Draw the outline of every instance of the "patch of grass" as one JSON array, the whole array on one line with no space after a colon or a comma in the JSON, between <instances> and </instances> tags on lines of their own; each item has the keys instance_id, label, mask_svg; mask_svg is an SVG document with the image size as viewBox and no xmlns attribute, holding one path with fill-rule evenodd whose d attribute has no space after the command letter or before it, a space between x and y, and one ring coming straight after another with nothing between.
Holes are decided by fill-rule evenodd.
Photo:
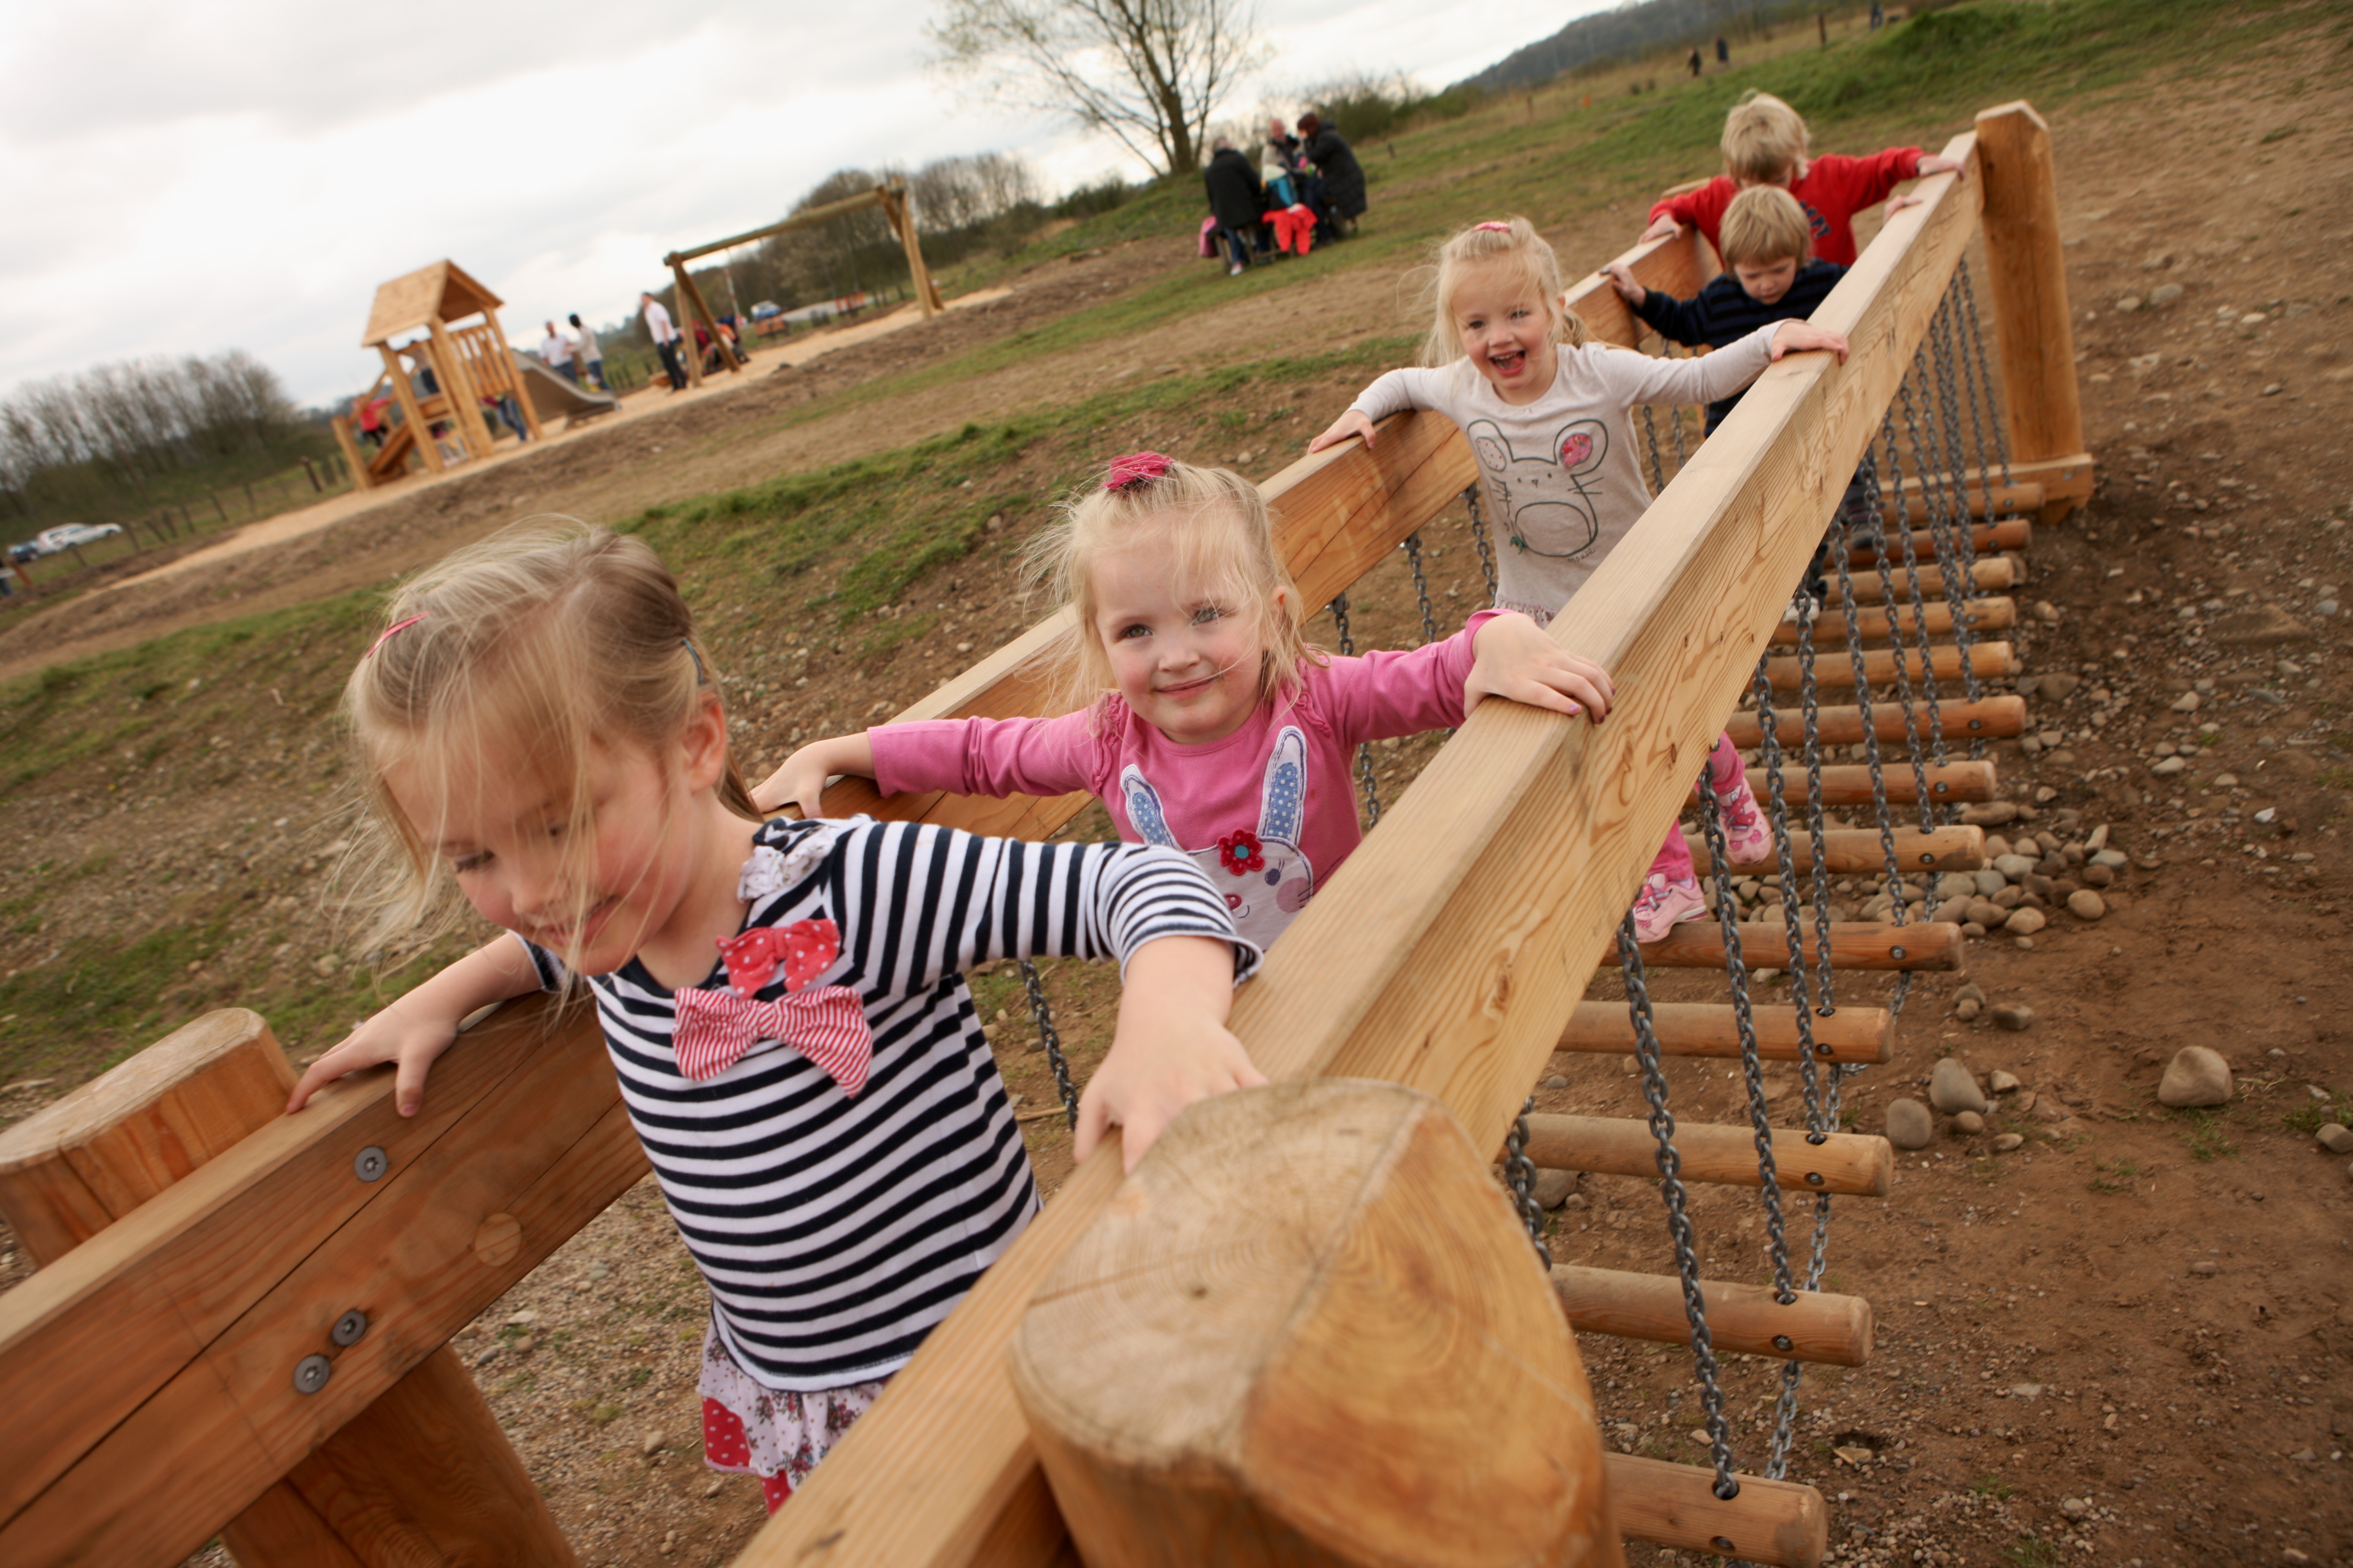
<instances>
[{"instance_id":1,"label":"patch of grass","mask_svg":"<svg viewBox=\"0 0 2353 1568\"><path fill-rule=\"evenodd\" d=\"M2000 1500L2008 1500L2015 1495L2015 1489L1996 1475L1989 1474L1971 1483L1970 1489L1975 1495Z\"/></svg>"},{"instance_id":2,"label":"patch of grass","mask_svg":"<svg viewBox=\"0 0 2353 1568\"><path fill-rule=\"evenodd\" d=\"M2193 1159L2201 1163L2211 1163L2221 1158L2237 1158L2240 1147L2227 1136L2225 1110L2178 1110L2171 1112L2171 1119L2187 1126L2186 1147Z\"/></svg>"},{"instance_id":3,"label":"patch of grass","mask_svg":"<svg viewBox=\"0 0 2353 1568\"><path fill-rule=\"evenodd\" d=\"M2091 1191L2110 1194L2126 1193L2132 1190L2132 1179L2139 1173L2138 1167L2129 1161L2105 1162L2095 1158L2094 1164L2098 1173L2087 1183Z\"/></svg>"},{"instance_id":4,"label":"patch of grass","mask_svg":"<svg viewBox=\"0 0 2353 1568\"><path fill-rule=\"evenodd\" d=\"M629 1370L617 1380L619 1386L626 1389L633 1389L644 1386L652 1377L651 1368L640 1366Z\"/></svg>"},{"instance_id":5,"label":"patch of grass","mask_svg":"<svg viewBox=\"0 0 2353 1568\"><path fill-rule=\"evenodd\" d=\"M2332 1123L2353 1126L2353 1095L2335 1090L2327 1100L2307 1098L2301 1103L2282 1115L2282 1123L2288 1131L2308 1136L2316 1133L2321 1127Z\"/></svg>"},{"instance_id":6,"label":"patch of grass","mask_svg":"<svg viewBox=\"0 0 2353 1568\"><path fill-rule=\"evenodd\" d=\"M584 1399L572 1402L572 1410L591 1425L601 1427L608 1425L623 1414L622 1406L611 1401Z\"/></svg>"},{"instance_id":7,"label":"patch of grass","mask_svg":"<svg viewBox=\"0 0 2353 1568\"><path fill-rule=\"evenodd\" d=\"M2016 1568L2056 1568L2061 1560L2056 1548L2046 1542L2031 1537L2021 1537L2012 1544L2002 1549L2000 1555L2003 1562Z\"/></svg>"}]
</instances>

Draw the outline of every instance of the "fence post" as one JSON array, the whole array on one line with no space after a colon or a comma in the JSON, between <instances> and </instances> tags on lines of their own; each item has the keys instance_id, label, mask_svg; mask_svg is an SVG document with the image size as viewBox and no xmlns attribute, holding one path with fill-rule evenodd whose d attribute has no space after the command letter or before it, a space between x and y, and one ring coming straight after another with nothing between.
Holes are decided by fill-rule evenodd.
<instances>
[{"instance_id":1,"label":"fence post","mask_svg":"<svg viewBox=\"0 0 2353 1568\"><path fill-rule=\"evenodd\" d=\"M385 1568L415 1563L509 1563L577 1568L555 1521L455 1352L443 1345L220 1529L223 1540L243 1568ZM206 1015L0 1135L0 1211L37 1264L45 1267L280 1115L295 1076L265 1022L252 1012L232 1008Z\"/></svg>"},{"instance_id":2,"label":"fence post","mask_svg":"<svg viewBox=\"0 0 2353 1568\"><path fill-rule=\"evenodd\" d=\"M1982 222L1987 267L2011 448L2021 465L2085 452L2050 133L2046 122L2023 100L1984 110L1975 118L1983 184ZM2074 504L2064 496L2046 499L2042 521L2058 522Z\"/></svg>"}]
</instances>

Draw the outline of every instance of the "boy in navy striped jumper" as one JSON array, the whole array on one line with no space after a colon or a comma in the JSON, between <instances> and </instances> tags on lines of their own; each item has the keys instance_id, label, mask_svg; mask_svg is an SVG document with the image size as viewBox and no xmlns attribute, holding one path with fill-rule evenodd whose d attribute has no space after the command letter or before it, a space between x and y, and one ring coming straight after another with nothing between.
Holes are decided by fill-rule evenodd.
<instances>
[{"instance_id":1,"label":"boy in navy striped jumper","mask_svg":"<svg viewBox=\"0 0 2353 1568\"><path fill-rule=\"evenodd\" d=\"M628 1113L712 1300L702 1381L707 1461L760 1476L771 1510L778 1506L1038 1212L1039 1199L1016 1122L961 971L1000 956L1117 957L1125 982L1114 1044L1082 1098L1074 1153L1082 1162L1115 1124L1130 1166L1186 1103L1261 1079L1225 1024L1232 986L1259 962L1204 874L1175 851L1124 845L1037 844L874 820L763 821L729 753L722 689L673 581L644 542L600 530L518 529L470 548L406 584L345 693L387 885L380 932L409 932L439 907L469 905L503 934L399 998L313 1065L292 1091L290 1111L341 1074L392 1061L398 1110L415 1114L432 1060L456 1042L460 1020L484 1005L581 983L592 993Z\"/></svg>"},{"instance_id":2,"label":"boy in navy striped jumper","mask_svg":"<svg viewBox=\"0 0 2353 1568\"><path fill-rule=\"evenodd\" d=\"M1726 268L1688 301L1644 287L1623 262L1610 262L1604 269L1613 286L1639 317L1667 340L1691 346L1726 347L1772 321L1809 319L1848 271L1848 268L1811 258L1811 229L1805 210L1788 191L1778 185L1753 185L1740 192L1725 212L1720 229L1722 254ZM1840 506L1858 545L1876 544L1878 533L1867 513L1865 482L1871 462L1867 455L1847 487ZM1704 434L1712 434L1740 400L1745 386L1706 406ZM1824 598L1823 550L1818 550L1806 576L1808 593L1817 605Z\"/></svg>"}]
</instances>

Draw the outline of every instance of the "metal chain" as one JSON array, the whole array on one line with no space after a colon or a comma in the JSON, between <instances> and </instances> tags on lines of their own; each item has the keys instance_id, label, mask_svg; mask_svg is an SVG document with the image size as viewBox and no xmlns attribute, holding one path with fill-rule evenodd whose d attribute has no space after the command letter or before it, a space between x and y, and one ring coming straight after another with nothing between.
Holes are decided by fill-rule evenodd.
<instances>
[{"instance_id":1,"label":"metal chain","mask_svg":"<svg viewBox=\"0 0 2353 1568\"><path fill-rule=\"evenodd\" d=\"M1641 405L1649 456L1651 479L1651 489L1654 496L1664 489L1666 481L1663 474L1657 434L1651 404Z\"/></svg>"},{"instance_id":2,"label":"metal chain","mask_svg":"<svg viewBox=\"0 0 2353 1568\"><path fill-rule=\"evenodd\" d=\"M1955 626L1956 645L1961 652L1963 693L1967 701L1978 700L1978 689L1969 651L1975 638L1968 626L1970 599L1974 597L1973 553L1965 510L1958 529L1953 528L1942 489L1924 467L1920 479L1927 528L1937 553L1945 583L1945 597ZM1924 450L1918 416L1908 384L1899 387L1899 397L1916 460ZM1982 738L1972 741L1971 754L1974 759L1983 754ZM1894 442L1893 425L1885 425L1892 449Z\"/></svg>"},{"instance_id":3,"label":"metal chain","mask_svg":"<svg viewBox=\"0 0 2353 1568\"><path fill-rule=\"evenodd\" d=\"M1855 696L1886 873L1885 885L1899 926L1905 923L1905 910L1900 894L1902 885L1868 683L1860 666L1860 626L1849 568L1843 520L1833 516L1831 557L1836 563L1850 647L1857 663ZM1910 971L1900 971L1891 995L1891 1013L1899 1016L1909 989Z\"/></svg>"},{"instance_id":4,"label":"metal chain","mask_svg":"<svg viewBox=\"0 0 2353 1568\"><path fill-rule=\"evenodd\" d=\"M1932 430L1940 419L1954 503L1951 514L1965 560L1972 570L1971 595L1974 598L1975 539L1968 505L1965 468L1966 458L1960 436L1958 405L1951 363L1957 353L1949 346L1950 289L1931 321L1931 337L1936 348L1933 360L1938 400L1931 413ZM1995 519L1989 499L1985 520L1989 528ZM1973 700L1975 690L1973 672L1965 672Z\"/></svg>"},{"instance_id":5,"label":"metal chain","mask_svg":"<svg viewBox=\"0 0 2353 1568\"><path fill-rule=\"evenodd\" d=\"M1834 976L1832 972L1829 902L1830 882L1825 856L1818 851L1826 843L1822 780L1823 757L1819 727L1819 690L1815 677L1811 617L1805 613L1808 593L1802 584L1795 594L1800 611L1798 628L1804 754L1809 778L1808 826L1818 850L1813 858L1812 879L1816 924L1820 1017L1835 1015Z\"/></svg>"},{"instance_id":6,"label":"metal chain","mask_svg":"<svg viewBox=\"0 0 2353 1568\"><path fill-rule=\"evenodd\" d=\"M1799 897L1784 794L1781 751L1772 703L1772 687L1766 668L1760 660L1754 685L1760 735L1759 753L1767 782L1767 811L1778 861L1778 878L1792 984L1795 1020L1799 1041L1800 1074L1810 1131L1820 1131L1815 1055ZM1817 833L1812 858L1818 869L1824 858L1822 838Z\"/></svg>"},{"instance_id":7,"label":"metal chain","mask_svg":"<svg viewBox=\"0 0 2353 1568\"><path fill-rule=\"evenodd\" d=\"M1620 924L1617 941L1645 1097L1650 1108L1648 1125L1657 1145L1656 1158L1691 1338L1715 1474L1714 1496L1727 1501L1738 1496L1717 1365L1707 1324L1685 1189L1674 1141L1674 1120L1668 1108L1668 1092L1653 1026L1641 956L1630 910Z\"/></svg>"},{"instance_id":8,"label":"metal chain","mask_svg":"<svg viewBox=\"0 0 2353 1568\"><path fill-rule=\"evenodd\" d=\"M1487 527L1481 510L1478 484L1473 483L1461 493L1468 512L1469 525L1476 549L1487 591L1487 604L1495 603L1498 590L1497 570Z\"/></svg>"},{"instance_id":9,"label":"metal chain","mask_svg":"<svg viewBox=\"0 0 2353 1568\"><path fill-rule=\"evenodd\" d=\"M1018 963L1030 1005L1070 1125L1074 1130L1079 1119L1079 1096L1074 1089L1050 1004L1034 962L1025 958Z\"/></svg>"},{"instance_id":10,"label":"metal chain","mask_svg":"<svg viewBox=\"0 0 2353 1568\"><path fill-rule=\"evenodd\" d=\"M1535 1167L1525 1152L1529 1134L1528 1117L1536 1103L1531 1094L1506 1136L1504 1170L1513 1199L1542 1266L1548 1270L1555 1261L1544 1238L1545 1216L1534 1195Z\"/></svg>"},{"instance_id":11,"label":"metal chain","mask_svg":"<svg viewBox=\"0 0 2353 1568\"><path fill-rule=\"evenodd\" d=\"M1421 554L1421 545L1418 531L1408 536L1401 545L1408 556L1425 638L1425 644L1437 642L1439 637Z\"/></svg>"},{"instance_id":12,"label":"metal chain","mask_svg":"<svg viewBox=\"0 0 2353 1568\"><path fill-rule=\"evenodd\" d=\"M1700 795L1700 815L1706 847L1712 858L1719 927L1725 942L1725 965L1731 992L1761 1184L1761 1198L1766 1213L1777 1299L1785 1306L1793 1300L1787 1242L1773 1147L1770 1112L1766 1101L1760 1057L1757 1049L1746 967L1741 952L1737 900L1732 886L1728 849L1723 830L1722 815L1712 775L1704 772Z\"/></svg>"},{"instance_id":13,"label":"metal chain","mask_svg":"<svg viewBox=\"0 0 2353 1568\"><path fill-rule=\"evenodd\" d=\"M1934 827L1933 811L1917 716L1914 705L1908 667L1908 650L1901 625L1899 603L1884 543L1874 554L1883 613L1888 618L1898 700L1903 704L1908 755L1915 775L1923 830ZM1940 765L1944 763L1939 710L1933 668L1933 650L1926 629L1910 531L1905 520L1899 517L1897 531L1910 592L1910 605L1918 637L1926 705L1927 728ZM1876 466L1866 465L1863 483L1873 511L1878 509ZM1865 664L1860 649L1854 651L1854 667L1860 682Z\"/></svg>"},{"instance_id":14,"label":"metal chain","mask_svg":"<svg viewBox=\"0 0 2353 1568\"><path fill-rule=\"evenodd\" d=\"M2011 489L2010 456L2007 427L1996 402L1995 384L1986 355L1971 275L1966 265L1957 268L1968 341L1978 366L1978 380L1982 385L1989 423L1992 427L2004 490Z\"/></svg>"},{"instance_id":15,"label":"metal chain","mask_svg":"<svg viewBox=\"0 0 2353 1568\"><path fill-rule=\"evenodd\" d=\"M1964 393L1973 451L1984 505L1984 514L1989 524L1992 524L1998 510L1994 489L1993 472L1981 420L1976 374L1968 350L1967 330L1957 304L1951 327ZM1947 286L1947 303L1956 300L1956 289L1965 290L1968 274L1966 262L1957 269L1957 283Z\"/></svg>"},{"instance_id":16,"label":"metal chain","mask_svg":"<svg viewBox=\"0 0 2353 1568\"><path fill-rule=\"evenodd\" d=\"M1379 823L1381 809L1369 743L1360 742L1356 751L1356 763L1359 784L1366 803L1367 828ZM1347 596L1344 593L1332 600L1328 606L1335 622L1340 655L1352 658L1354 649L1348 616L1349 610Z\"/></svg>"}]
</instances>

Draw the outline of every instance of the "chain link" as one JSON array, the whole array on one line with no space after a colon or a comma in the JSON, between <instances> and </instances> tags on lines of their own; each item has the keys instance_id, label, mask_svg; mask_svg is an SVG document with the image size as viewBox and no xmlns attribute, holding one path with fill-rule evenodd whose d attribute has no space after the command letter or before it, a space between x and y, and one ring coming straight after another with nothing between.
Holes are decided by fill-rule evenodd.
<instances>
[{"instance_id":1,"label":"chain link","mask_svg":"<svg viewBox=\"0 0 2353 1568\"><path fill-rule=\"evenodd\" d=\"M1545 1216L1533 1194L1535 1168L1525 1152L1529 1134L1528 1116L1535 1109L1535 1100L1531 1094L1506 1136L1504 1168L1513 1200L1542 1266L1548 1270L1555 1261L1544 1238Z\"/></svg>"},{"instance_id":2,"label":"chain link","mask_svg":"<svg viewBox=\"0 0 2353 1568\"><path fill-rule=\"evenodd\" d=\"M1487 526L1481 509L1478 484L1474 482L1461 493L1486 588L1488 605L1494 604L1498 592L1497 569Z\"/></svg>"},{"instance_id":3,"label":"chain link","mask_svg":"<svg viewBox=\"0 0 2353 1568\"><path fill-rule=\"evenodd\" d=\"M1418 531L1408 536L1401 545L1408 556L1426 644L1439 640L1437 628L1421 553L1421 542Z\"/></svg>"},{"instance_id":4,"label":"chain link","mask_svg":"<svg viewBox=\"0 0 2353 1568\"><path fill-rule=\"evenodd\" d=\"M1996 402L1995 384L1986 354L1971 275L1966 264L1957 269L1967 323L1968 341L1977 365L1978 381L1982 386L1989 424L1992 428L2003 488L2008 490L2012 483L2008 430Z\"/></svg>"},{"instance_id":5,"label":"chain link","mask_svg":"<svg viewBox=\"0 0 2353 1568\"><path fill-rule=\"evenodd\" d=\"M1914 706L1908 667L1908 650L1901 624L1899 605L1884 540L1874 554L1883 615L1888 618L1898 699L1903 707L1908 755L1915 774L1918 808L1924 831L1935 826L1917 713ZM1939 765L1944 762L1940 716L1933 667L1933 651L1926 628L1908 520L1899 515L1897 530L1923 664L1927 727ZM1866 464L1862 474L1871 512L1877 515L1879 504L1875 465ZM1855 649L1853 662L1858 680L1862 680L1865 663L1861 649Z\"/></svg>"},{"instance_id":6,"label":"chain link","mask_svg":"<svg viewBox=\"0 0 2353 1568\"><path fill-rule=\"evenodd\" d=\"M1661 454L1651 405L1644 403L1641 408L1651 479L1651 489L1654 496L1664 489L1666 482L1662 465Z\"/></svg>"},{"instance_id":7,"label":"chain link","mask_svg":"<svg viewBox=\"0 0 2353 1568\"><path fill-rule=\"evenodd\" d=\"M1849 643L1855 663L1857 707L1885 868L1885 889L1892 901L1895 925L1903 925L1906 912L1901 895L1902 885L1868 681L1862 676L1859 619L1849 567L1843 519L1833 517L1831 556L1836 564ZM1891 1012L1899 1016L1909 988L1910 971L1900 971L1891 995Z\"/></svg>"},{"instance_id":8,"label":"chain link","mask_svg":"<svg viewBox=\"0 0 2353 1568\"><path fill-rule=\"evenodd\" d=\"M1074 1130L1079 1121L1079 1096L1074 1089L1048 998L1035 963L1026 957L1018 963L1028 997L1070 1126Z\"/></svg>"},{"instance_id":9,"label":"chain link","mask_svg":"<svg viewBox=\"0 0 2353 1568\"><path fill-rule=\"evenodd\" d=\"M1378 823L1382 812L1369 742L1360 742L1356 754L1356 765L1360 787L1365 800L1367 829ZM1349 620L1349 605L1346 595L1342 594L1331 601L1328 607L1334 618L1340 655L1352 658L1354 649Z\"/></svg>"}]
</instances>

